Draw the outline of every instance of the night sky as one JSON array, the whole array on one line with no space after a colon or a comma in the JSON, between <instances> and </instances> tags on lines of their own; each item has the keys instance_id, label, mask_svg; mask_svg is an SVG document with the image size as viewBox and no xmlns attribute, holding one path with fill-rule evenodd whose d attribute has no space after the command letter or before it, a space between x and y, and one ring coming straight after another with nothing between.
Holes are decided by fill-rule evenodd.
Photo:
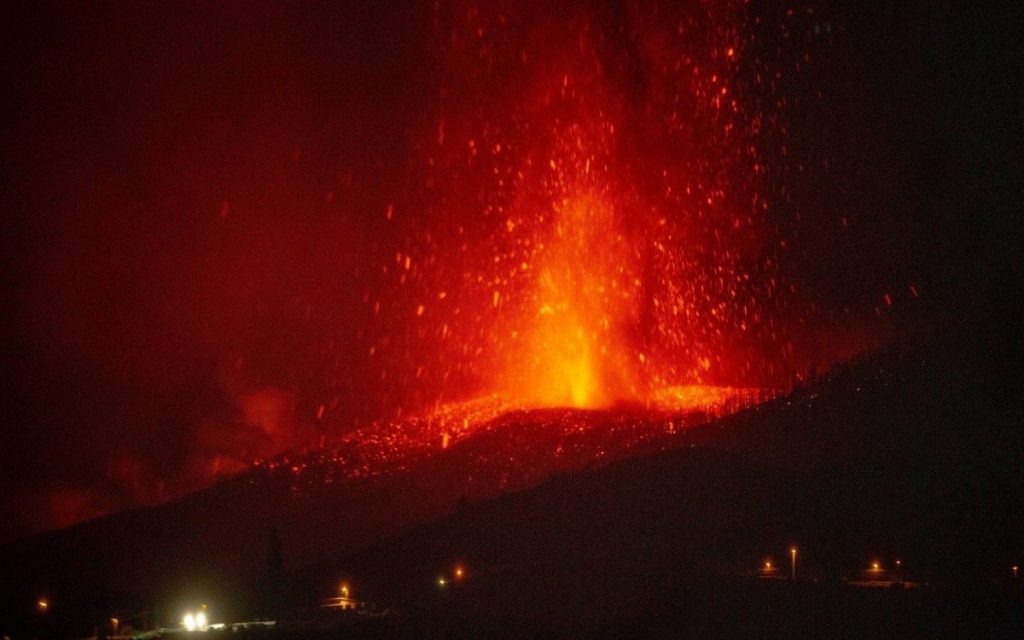
<instances>
[{"instance_id":1,"label":"night sky","mask_svg":"<svg viewBox=\"0 0 1024 640\"><path fill-rule=\"evenodd\" d=\"M446 198L464 197L459 220L472 227L475 191L446 169L460 158L430 150L484 124L516 122L508 94L546 71L540 62L517 67L517 45L557 52L560 29L586 22L609 93L624 96L621 117L633 142L645 140L645 106L628 100L661 78L643 62L660 14L704 15L688 3L546 3L542 10L466 2L362 8L319 4L134 2L87 5L29 3L4 8L0 197L3 208L3 426L0 432L0 541L181 495L254 460L344 433L362 422L429 404L442 384L416 372L407 354L420 335L394 308L412 309L432 278L428 260L408 293L382 266L395 264L395 254L422 256L427 239L451 229L441 213ZM737 12L752 63L737 63L744 113L771 115L775 124L758 138L760 160L773 169L762 185L771 203L761 236L772 238L774 273L793 293L774 311L778 332L763 331L738 365L723 364L720 385L748 376L766 385L792 369L829 363L885 341L996 321L1015 337L1022 327L1021 282L1021 50L1014 40L1022 15L984 14L944 2L828 3L827 7L754 2ZM493 50L460 38L508 13L511 35L480 36ZM470 385L475 369L456 357L444 384ZM768 68L787 69L770 91L752 79ZM431 240L445 269L465 268L445 259L446 243ZM390 348L394 356L366 356L370 347ZM479 59L493 76L474 76ZM796 343L789 351L763 342Z\"/></svg>"}]
</instances>

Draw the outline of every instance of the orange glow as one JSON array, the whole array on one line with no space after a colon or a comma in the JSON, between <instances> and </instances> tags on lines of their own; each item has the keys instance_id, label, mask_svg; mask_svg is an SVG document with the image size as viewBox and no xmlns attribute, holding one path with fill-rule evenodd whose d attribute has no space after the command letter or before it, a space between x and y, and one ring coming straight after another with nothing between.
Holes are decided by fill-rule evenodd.
<instances>
[{"instance_id":1,"label":"orange glow","mask_svg":"<svg viewBox=\"0 0 1024 640\"><path fill-rule=\"evenodd\" d=\"M624 332L633 309L636 295L628 245L618 231L614 211L608 202L593 196L575 196L556 205L554 226L535 267L536 276L527 298L534 308L527 308L525 353L515 353L508 367L508 394L528 404L585 408L604 407L621 400L634 400L637 393L633 370L635 359L628 356Z\"/></svg>"},{"instance_id":2,"label":"orange glow","mask_svg":"<svg viewBox=\"0 0 1024 640\"><path fill-rule=\"evenodd\" d=\"M832 343L818 320L835 311L797 288L828 280L802 271L804 250L794 238L814 238L818 223L798 226L802 190L783 183L787 175L816 176L829 167L804 168L803 147L787 152L786 96L769 46L754 35L774 27L744 0L682 3L586 3L550 10L527 3L436 3L431 10L395 13L418 36L395 51L423 53L413 102L385 91L396 110L381 131L363 132L383 146L366 156L333 151L333 135L363 147L342 120L291 141L286 156L265 165L283 183L256 181L251 201L246 171L222 193L203 193L213 219L201 228L211 236L151 275L159 279L154 314L146 308L133 327L143 331L167 315L203 355L196 367L121 349L94 348L198 376L234 407L194 398L202 412L177 441L190 450L174 457L177 481L149 462L151 446L119 452L96 490L54 489L47 502L57 525L71 525L134 495L165 501L248 467L286 472L296 485L370 478L405 469L416 455L437 461L439 478L456 478L473 489L518 487L552 469L567 470L683 443L682 430L768 399L816 372L858 349ZM470 460L467 439L492 434L482 445L516 448ZM887 305L918 294L915 287L888 285ZM310 474L311 460L331 462L330 473ZM507 415L521 416L515 435L504 433ZM464 473L459 465L472 463L500 473ZM160 351L176 341L140 341ZM837 312L835 323L853 324L856 318ZM89 296L73 296L75 301L101 309ZM65 280L47 277L39 282L65 287Z\"/></svg>"},{"instance_id":3,"label":"orange glow","mask_svg":"<svg viewBox=\"0 0 1024 640\"><path fill-rule=\"evenodd\" d=\"M462 579L464 576L464 571L463 567L459 566L455 568L454 574L457 579Z\"/></svg>"},{"instance_id":4,"label":"orange glow","mask_svg":"<svg viewBox=\"0 0 1024 640\"><path fill-rule=\"evenodd\" d=\"M681 385L664 387L654 391L650 396L649 404L653 407L665 411L682 412L701 411L714 415L729 413L730 407L736 409L756 403L770 397L771 393L765 390L705 385Z\"/></svg>"},{"instance_id":5,"label":"orange glow","mask_svg":"<svg viewBox=\"0 0 1024 640\"><path fill-rule=\"evenodd\" d=\"M44 613L49 609L49 604L48 599L42 598L37 601L37 610L42 613Z\"/></svg>"},{"instance_id":6,"label":"orange glow","mask_svg":"<svg viewBox=\"0 0 1024 640\"><path fill-rule=\"evenodd\" d=\"M388 203L382 225L400 241L381 250L381 287L364 298L373 326L365 349L388 404L408 416L496 396L508 407L608 409L624 406L719 415L765 398L756 388L785 388L797 370L777 311L786 305L792 290L781 278L776 254L786 239L774 237L758 146L769 124L745 103L736 83L744 64L743 2L680 7L675 20L640 10L647 89L639 97L623 91L623 77L604 60L603 22L584 10L554 31L504 30L505 17L482 10L457 19L459 49L443 52L441 109L420 133L418 161L435 197L425 210L403 211ZM516 79L506 92L482 91L466 74L479 66ZM467 429L458 425L446 437L439 435L433 446L450 447Z\"/></svg>"},{"instance_id":7,"label":"orange glow","mask_svg":"<svg viewBox=\"0 0 1024 640\"><path fill-rule=\"evenodd\" d=\"M485 6L464 15L455 9L451 31L439 35L438 110L424 115L423 130L410 132L416 185L425 187L422 201L402 193L382 194L370 281L361 294L368 327L358 335L369 383L367 421L338 429L336 446L316 454L333 465L330 480L375 477L406 466L418 454L459 461L465 439L514 431L515 450L473 462L500 470L500 488L527 484L526 461L537 455L545 472L612 460L640 449L662 447L686 428L764 401L802 378L806 357L796 352L787 328L807 332L804 311L789 307L797 292L779 266L788 239L773 221L769 166L759 147L777 125L748 100L762 76L745 49L745 2L680 5L673 18L637 7L637 71L645 80L634 96L632 79L608 63L604 20L583 10L553 28L534 29ZM814 346L816 367L850 355ZM325 426L344 395L318 400ZM273 459L261 465L302 476L306 467ZM345 388L349 372L329 367L329 385ZM258 407L257 426L275 422L267 407ZM331 346L325 352L340 364L352 359ZM485 68L487 77L511 79L507 87L475 75Z\"/></svg>"}]
</instances>

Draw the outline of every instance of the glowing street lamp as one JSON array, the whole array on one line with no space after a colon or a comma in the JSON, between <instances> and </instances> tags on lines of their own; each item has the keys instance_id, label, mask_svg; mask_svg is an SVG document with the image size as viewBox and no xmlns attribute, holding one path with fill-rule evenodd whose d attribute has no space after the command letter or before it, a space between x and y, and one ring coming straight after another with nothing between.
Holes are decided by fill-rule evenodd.
<instances>
[{"instance_id":1,"label":"glowing street lamp","mask_svg":"<svg viewBox=\"0 0 1024 640\"><path fill-rule=\"evenodd\" d=\"M350 591L347 583L342 583L340 590L342 597L347 599L349 596Z\"/></svg>"},{"instance_id":2,"label":"glowing street lamp","mask_svg":"<svg viewBox=\"0 0 1024 640\"><path fill-rule=\"evenodd\" d=\"M112 635L118 635L119 625L119 619L116 617L111 617L110 621L111 623Z\"/></svg>"},{"instance_id":3,"label":"glowing street lamp","mask_svg":"<svg viewBox=\"0 0 1024 640\"><path fill-rule=\"evenodd\" d=\"M461 580L464 576L464 570L462 566L457 566L454 571L455 578Z\"/></svg>"},{"instance_id":4,"label":"glowing street lamp","mask_svg":"<svg viewBox=\"0 0 1024 640\"><path fill-rule=\"evenodd\" d=\"M46 613L48 610L50 605L48 600L45 598L40 598L37 602L37 611L40 613Z\"/></svg>"},{"instance_id":5,"label":"glowing street lamp","mask_svg":"<svg viewBox=\"0 0 1024 640\"><path fill-rule=\"evenodd\" d=\"M877 573L881 570L879 561L873 561L871 564L871 568L872 572Z\"/></svg>"},{"instance_id":6,"label":"glowing street lamp","mask_svg":"<svg viewBox=\"0 0 1024 640\"><path fill-rule=\"evenodd\" d=\"M791 579L795 579L796 565L797 549L794 545L790 550L791 558Z\"/></svg>"},{"instance_id":7,"label":"glowing street lamp","mask_svg":"<svg viewBox=\"0 0 1024 640\"><path fill-rule=\"evenodd\" d=\"M1019 569L1019 565L1015 565L1011 567L1011 568L1014 579L1018 579Z\"/></svg>"},{"instance_id":8,"label":"glowing street lamp","mask_svg":"<svg viewBox=\"0 0 1024 640\"><path fill-rule=\"evenodd\" d=\"M443 589L447 584L447 580L442 576L439 576L437 580L437 585L438 583L439 588Z\"/></svg>"}]
</instances>

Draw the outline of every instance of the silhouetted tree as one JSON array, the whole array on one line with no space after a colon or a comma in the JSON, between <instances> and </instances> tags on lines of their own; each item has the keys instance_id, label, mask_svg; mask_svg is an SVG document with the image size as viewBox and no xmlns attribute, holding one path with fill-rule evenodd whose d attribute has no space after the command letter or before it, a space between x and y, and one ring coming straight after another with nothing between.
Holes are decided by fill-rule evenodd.
<instances>
[{"instance_id":1,"label":"silhouetted tree","mask_svg":"<svg viewBox=\"0 0 1024 640\"><path fill-rule=\"evenodd\" d=\"M270 530L264 568L258 579L257 590L257 615L266 618L279 619L284 610L286 577L283 560L283 546L280 535L276 527Z\"/></svg>"}]
</instances>

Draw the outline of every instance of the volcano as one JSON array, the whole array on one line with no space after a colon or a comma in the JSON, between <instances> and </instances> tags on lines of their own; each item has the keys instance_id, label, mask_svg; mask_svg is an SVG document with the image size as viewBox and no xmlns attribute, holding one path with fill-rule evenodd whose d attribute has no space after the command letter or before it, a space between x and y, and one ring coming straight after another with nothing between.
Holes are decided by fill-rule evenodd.
<instances>
[{"instance_id":1,"label":"volcano","mask_svg":"<svg viewBox=\"0 0 1024 640\"><path fill-rule=\"evenodd\" d=\"M351 637L697 637L1024 636L1020 611L1024 488L1021 189L1018 9L970 11L944 3L780 2L776 0L559 0L543 3L413 0L404 4L268 2L18 5L5 21L0 181L5 223L4 426L0 431L0 640L47 640L196 632L287 640Z\"/></svg>"},{"instance_id":2,"label":"volcano","mask_svg":"<svg viewBox=\"0 0 1024 640\"><path fill-rule=\"evenodd\" d=\"M538 484L552 476L672 447L692 428L771 397L772 392L753 389L683 387L670 390L652 407L626 405L607 409L522 408L495 396L441 407L426 415L371 425L311 451L298 450L270 459L255 461L251 468L223 480L208 489L163 506L131 512L11 545L10 561L30 574L47 575L57 590L99 579L119 591L130 591L138 584L159 590L192 580L239 579L256 571L263 560L266 534L277 529L289 542L291 564L306 565L341 551L354 551L405 528L443 517L459 504L481 501ZM46 539L72 551L81 544L94 550L87 556L47 554L46 560L24 549ZM172 580L153 579L171 570Z\"/></svg>"},{"instance_id":3,"label":"volcano","mask_svg":"<svg viewBox=\"0 0 1024 640\"><path fill-rule=\"evenodd\" d=\"M449 617L429 597L436 574L463 562L475 576L461 620L493 621L529 607L532 598L546 604L515 627L526 634L536 624L568 635L597 633L624 620L643 627L651 609L692 621L704 614L693 605L680 612L668 603L684 594L703 603L701 579L723 588L754 572L763 557L800 544L802 574L827 583L852 574L869 556L900 557L937 590L897 612L910 621L955 594L1013 553L1019 517L1011 506L1024 495L1015 467L1024 441L999 413L1013 408L994 399L990 372L973 365L978 355L935 345L927 348L892 350L830 372L812 384L720 416L625 407L605 410L501 410L444 444L447 425L411 419L404 424L431 445L387 461L374 458L375 445L347 442L268 461L197 494L166 506L121 514L8 545L2 550L6 599L10 605L45 592L87 610L101 594L106 606L172 608L187 597L219 600L222 615L251 611L253 577L261 574L269 531L280 537L294 608L330 595L342 578L378 601ZM529 592L502 605L505 581ZM1008 452L1001 463L972 468L970 460L989 459L994 451ZM877 607L837 596L823 607ZM462 420L488 413L476 405L451 412ZM982 401L1005 408L981 416L973 411ZM631 603L608 600L610 591L629 590ZM1002 498L982 497L994 489Z\"/></svg>"}]
</instances>

